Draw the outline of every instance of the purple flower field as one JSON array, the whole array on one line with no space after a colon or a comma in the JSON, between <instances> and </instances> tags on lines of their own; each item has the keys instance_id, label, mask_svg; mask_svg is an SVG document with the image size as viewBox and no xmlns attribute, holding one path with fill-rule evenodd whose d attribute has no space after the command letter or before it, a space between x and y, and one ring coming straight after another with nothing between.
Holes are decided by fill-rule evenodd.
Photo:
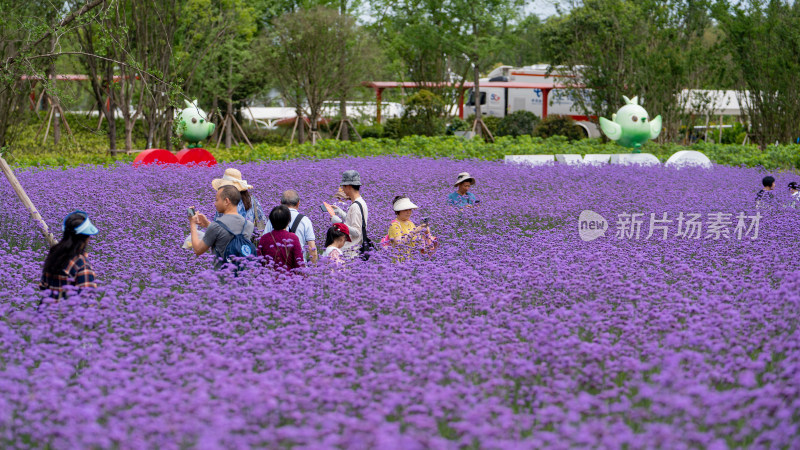
<instances>
[{"instance_id":1,"label":"purple flower field","mask_svg":"<svg viewBox=\"0 0 800 450\"><path fill-rule=\"evenodd\" d=\"M0 216L0 448L241 448L245 447L374 448L698 447L800 448L800 209L787 208L786 184L800 177L777 173L778 207L755 209L754 199L764 172L716 165L712 170L626 167L522 167L495 162L376 158L236 164L267 211L278 202L281 190L296 187L301 197L300 211L312 219L320 246L330 222L317 205L333 201L342 170L358 169L369 208L369 236L377 243L394 217L390 204L395 195L406 194L420 207L411 220L429 216L440 246L436 253L396 263L388 251L338 268L324 264L290 277L254 269L235 279L212 271L212 258L179 248L188 232L187 205L213 216L212 178L220 177L226 165L209 168L121 166L18 170L18 176L53 231L76 208L87 210L100 230L88 250L101 284L96 293L41 304L37 286L45 251L39 231L4 180L0 185L5 204ZM729 235L713 239L706 223L697 239L676 237L678 221L648 237L651 213L673 219L696 212L705 223L710 213L730 214ZM458 210L444 204L458 172L475 175L480 207ZM583 210L594 210L610 222L605 236L586 242L579 235L578 217ZM644 213L640 237L617 233L619 215ZM761 214L758 230L736 230L738 213L751 217Z\"/></svg>"}]
</instances>

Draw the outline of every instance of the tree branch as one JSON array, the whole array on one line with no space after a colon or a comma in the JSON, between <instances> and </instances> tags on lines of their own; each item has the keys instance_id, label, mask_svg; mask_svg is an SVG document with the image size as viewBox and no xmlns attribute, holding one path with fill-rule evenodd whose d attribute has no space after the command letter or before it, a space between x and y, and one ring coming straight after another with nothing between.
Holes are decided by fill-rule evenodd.
<instances>
[{"instance_id":1,"label":"tree branch","mask_svg":"<svg viewBox=\"0 0 800 450\"><path fill-rule=\"evenodd\" d=\"M90 11L104 2L106 0L94 0L91 2L86 4L79 10L65 17L55 28L64 27L79 17ZM31 44L28 44L23 47L6 59L4 66L7 67L14 63L19 55L37 46L49 38L53 31L51 30L46 33L37 40Z\"/></svg>"}]
</instances>

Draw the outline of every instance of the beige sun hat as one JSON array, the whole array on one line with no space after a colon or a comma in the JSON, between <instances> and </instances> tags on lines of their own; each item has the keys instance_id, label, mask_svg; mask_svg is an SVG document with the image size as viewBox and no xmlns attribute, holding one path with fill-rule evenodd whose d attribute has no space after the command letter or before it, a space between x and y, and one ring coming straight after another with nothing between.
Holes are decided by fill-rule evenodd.
<instances>
[{"instance_id":1,"label":"beige sun hat","mask_svg":"<svg viewBox=\"0 0 800 450\"><path fill-rule=\"evenodd\" d=\"M253 186L249 185L246 180L243 180L240 170L231 168L226 169L222 178L217 178L212 181L212 187L216 190L225 185L233 185L240 191L245 191L253 188Z\"/></svg>"},{"instance_id":2,"label":"beige sun hat","mask_svg":"<svg viewBox=\"0 0 800 450\"><path fill-rule=\"evenodd\" d=\"M477 182L476 181L468 172L463 172L458 174L458 177L457 181L454 186L456 186L456 187L460 184L465 181L471 180L471 182L473 185Z\"/></svg>"},{"instance_id":3,"label":"beige sun hat","mask_svg":"<svg viewBox=\"0 0 800 450\"><path fill-rule=\"evenodd\" d=\"M418 209L418 206L411 202L411 201L408 197L404 197L397 200L393 205L393 210L396 212L412 209Z\"/></svg>"}]
</instances>

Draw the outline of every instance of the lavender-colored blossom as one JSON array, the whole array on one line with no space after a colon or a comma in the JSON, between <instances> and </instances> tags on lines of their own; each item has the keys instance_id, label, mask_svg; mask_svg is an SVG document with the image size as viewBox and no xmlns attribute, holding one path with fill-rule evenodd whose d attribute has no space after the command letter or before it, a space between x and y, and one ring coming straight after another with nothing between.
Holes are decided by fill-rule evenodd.
<instances>
[{"instance_id":1,"label":"lavender-colored blossom","mask_svg":"<svg viewBox=\"0 0 800 450\"><path fill-rule=\"evenodd\" d=\"M359 170L369 211L368 235L377 243L395 216L391 206L394 195L407 194L421 207L412 220L427 216L440 245L436 252L397 261L395 250L381 251L368 261L317 265L286 275L256 266L237 276L212 270L212 258L179 248L189 230L184 207L193 206L208 216L214 212L210 180L219 175L219 168L165 166L18 170L17 175L52 230L58 230L64 215L79 207L89 213L100 231L88 248L100 284L96 292L76 294L62 300L43 299L36 288L46 252L38 229L7 184L0 184L6 207L0 211L0 443L4 447L239 448L293 446L311 448L456 448L619 447L722 448L736 446L799 448L800 444L800 273L797 268L799 211L782 206L790 197L780 191L776 207L754 209L762 173L755 169L723 167L678 170L661 167L523 167L494 162L379 157L237 164L265 209L278 204L282 190L295 188L301 196L300 212L312 219L320 244L330 220L316 205L332 201L342 170ZM758 238L686 239L660 233L646 239L651 213L676 219L680 213L762 214ZM613 224L604 236L588 243L579 237L577 220L581 210L593 210L613 223L620 214L644 213L641 239L616 239ZM458 209L446 205L455 174L465 171L475 176L479 207ZM779 173L778 186L795 179Z\"/></svg>"}]
</instances>

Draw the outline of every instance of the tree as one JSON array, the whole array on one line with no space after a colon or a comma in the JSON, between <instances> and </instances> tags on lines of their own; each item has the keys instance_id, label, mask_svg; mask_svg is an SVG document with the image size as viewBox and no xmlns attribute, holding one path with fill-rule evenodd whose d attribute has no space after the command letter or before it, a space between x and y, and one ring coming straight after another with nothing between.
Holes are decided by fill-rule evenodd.
<instances>
[{"instance_id":1,"label":"tree","mask_svg":"<svg viewBox=\"0 0 800 450\"><path fill-rule=\"evenodd\" d=\"M718 5L715 15L719 21L721 30L725 35L722 41L729 55L736 88L739 92L740 102L746 108L754 140L762 147L777 141L784 142L793 142L800 134L800 3L776 0L754 1L733 5L723 0Z\"/></svg>"},{"instance_id":2,"label":"tree","mask_svg":"<svg viewBox=\"0 0 800 450\"><path fill-rule=\"evenodd\" d=\"M323 104L364 81L364 74L351 69L350 65L362 66L364 56L360 51L368 45L364 42L368 38L351 17L325 7L315 7L310 9L290 12L274 20L268 38L269 45L265 46L263 58L284 97L294 105L298 112L302 110L298 93L301 92L307 104L312 133L311 138L314 143Z\"/></svg>"},{"instance_id":3,"label":"tree","mask_svg":"<svg viewBox=\"0 0 800 450\"><path fill-rule=\"evenodd\" d=\"M550 60L554 71L576 76L565 80L574 87L570 93L587 115L609 117L621 106L622 96L639 95L650 113L663 115L665 127L662 140L676 137L682 120L685 116L685 105L680 102L677 94L684 88L699 87L703 74L714 61L713 54L702 38L710 25L708 5L704 0L671 0L665 3L659 0L586 0L567 14L549 19L541 29L541 39L544 53Z\"/></svg>"},{"instance_id":4,"label":"tree","mask_svg":"<svg viewBox=\"0 0 800 450\"><path fill-rule=\"evenodd\" d=\"M531 14L513 26L510 31L502 36L498 45L499 46L496 57L497 61L518 67L535 64L542 62L542 56L541 45L539 39L539 31L541 27L541 21L538 16Z\"/></svg>"},{"instance_id":5,"label":"tree","mask_svg":"<svg viewBox=\"0 0 800 450\"><path fill-rule=\"evenodd\" d=\"M453 49L454 53L463 55L470 63L473 69L474 91L474 98L480 99L480 71L492 64L496 59L497 55L510 24L517 16L519 10L525 3L521 0L447 0L444 10L455 24L455 32L448 37L449 47ZM486 132L487 137L491 138L491 134L483 122L480 102L476 100L476 118L473 127L479 136Z\"/></svg>"},{"instance_id":6,"label":"tree","mask_svg":"<svg viewBox=\"0 0 800 450\"><path fill-rule=\"evenodd\" d=\"M443 0L373 0L373 14L378 18L373 26L386 51L390 69L399 79L412 81L418 83L421 89L428 90L443 98L450 106L457 101L464 81L469 74L469 61L454 47L448 37L454 33L456 22L449 17Z\"/></svg>"},{"instance_id":7,"label":"tree","mask_svg":"<svg viewBox=\"0 0 800 450\"><path fill-rule=\"evenodd\" d=\"M0 0L0 14L4 19L0 24L0 148L6 147L10 142L8 131L11 126L21 119L20 109L26 104L25 97L33 90L33 84L40 80L52 96L52 84L46 79L46 72L51 66L53 59L64 53L54 50L58 42L73 26L87 15L102 5L102 0L94 0L85 3L74 9L65 11L49 2L35 0L22 2L14 0ZM53 24L54 17L61 18Z\"/></svg>"}]
</instances>

